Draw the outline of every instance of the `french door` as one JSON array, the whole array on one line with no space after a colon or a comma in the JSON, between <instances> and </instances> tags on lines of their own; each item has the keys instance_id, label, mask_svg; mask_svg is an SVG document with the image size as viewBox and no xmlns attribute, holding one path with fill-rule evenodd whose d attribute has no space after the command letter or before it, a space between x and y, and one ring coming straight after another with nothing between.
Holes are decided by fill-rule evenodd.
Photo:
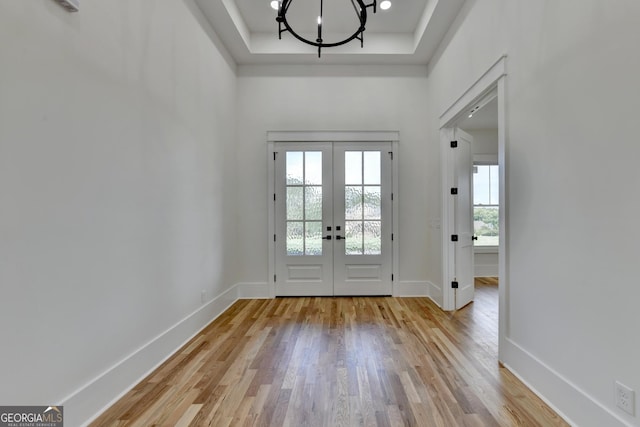
<instances>
[{"instance_id":1,"label":"french door","mask_svg":"<svg viewBox=\"0 0 640 427\"><path fill-rule=\"evenodd\" d=\"M274 145L275 179L275 287L277 296L377 295L390 295L392 291L392 202L391 189L392 143L364 143L314 142L310 143L278 143Z\"/></svg>"}]
</instances>

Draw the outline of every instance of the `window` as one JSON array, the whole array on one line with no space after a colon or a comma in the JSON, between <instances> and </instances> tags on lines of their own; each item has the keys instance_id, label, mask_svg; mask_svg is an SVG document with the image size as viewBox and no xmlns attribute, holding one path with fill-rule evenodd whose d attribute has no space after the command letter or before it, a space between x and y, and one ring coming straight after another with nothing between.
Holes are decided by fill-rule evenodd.
<instances>
[{"instance_id":1,"label":"window","mask_svg":"<svg viewBox=\"0 0 640 427\"><path fill-rule=\"evenodd\" d=\"M473 183L474 191L474 231L477 238L475 242L475 246L498 246L499 242L499 174L498 165L476 165L474 168Z\"/></svg>"}]
</instances>

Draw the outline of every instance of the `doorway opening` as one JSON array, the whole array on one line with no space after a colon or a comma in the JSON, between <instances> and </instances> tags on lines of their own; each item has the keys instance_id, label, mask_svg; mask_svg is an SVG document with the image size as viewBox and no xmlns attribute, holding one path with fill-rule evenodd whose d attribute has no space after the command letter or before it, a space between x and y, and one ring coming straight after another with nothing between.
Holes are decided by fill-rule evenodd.
<instances>
[{"instance_id":1,"label":"doorway opening","mask_svg":"<svg viewBox=\"0 0 640 427\"><path fill-rule=\"evenodd\" d=\"M472 202L473 230L474 234L473 247L473 277L478 278L497 278L499 274L498 267L498 253L500 238L499 215L499 192L498 131L498 111L497 92L493 91L472 109L470 114L456 125L472 137L473 141L471 146L473 170L472 177L473 189Z\"/></svg>"},{"instance_id":2,"label":"doorway opening","mask_svg":"<svg viewBox=\"0 0 640 427\"><path fill-rule=\"evenodd\" d=\"M442 157L442 198L443 310L457 310L473 301L475 272L474 257L476 251L473 244L478 237L474 222L474 205L473 192L473 167L496 165L498 174L496 193L497 197L489 198L487 205L496 206L498 216L499 242L497 246L497 275L499 282L499 359L506 330L505 315L508 281L505 261L508 241L507 234L505 195L505 149L506 135L505 112L505 97L506 57L503 56L452 104L440 117L440 133ZM477 125L488 128L484 134L475 130L471 120L475 115L477 119L493 120L491 124ZM488 134L492 135L492 145L498 149L491 152L481 140ZM496 248L487 248L477 250L479 257L485 258L486 253L496 252Z\"/></svg>"},{"instance_id":3,"label":"doorway opening","mask_svg":"<svg viewBox=\"0 0 640 427\"><path fill-rule=\"evenodd\" d=\"M394 144L393 140L370 140L331 141L324 137L317 140L292 138L287 134L269 143L270 181L269 220L270 224L270 258L272 262L272 296L392 295L394 278L394 247L397 243L397 227L394 221ZM306 139L315 136L306 134Z\"/></svg>"}]
</instances>

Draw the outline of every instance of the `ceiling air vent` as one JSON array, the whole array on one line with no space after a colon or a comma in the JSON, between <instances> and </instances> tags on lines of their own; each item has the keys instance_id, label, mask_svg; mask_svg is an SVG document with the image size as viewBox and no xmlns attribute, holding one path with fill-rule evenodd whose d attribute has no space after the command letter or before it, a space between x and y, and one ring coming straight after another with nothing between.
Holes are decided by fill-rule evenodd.
<instances>
[{"instance_id":1,"label":"ceiling air vent","mask_svg":"<svg viewBox=\"0 0 640 427\"><path fill-rule=\"evenodd\" d=\"M79 11L79 4L80 0L53 0L55 1L63 7L69 12L75 12Z\"/></svg>"}]
</instances>

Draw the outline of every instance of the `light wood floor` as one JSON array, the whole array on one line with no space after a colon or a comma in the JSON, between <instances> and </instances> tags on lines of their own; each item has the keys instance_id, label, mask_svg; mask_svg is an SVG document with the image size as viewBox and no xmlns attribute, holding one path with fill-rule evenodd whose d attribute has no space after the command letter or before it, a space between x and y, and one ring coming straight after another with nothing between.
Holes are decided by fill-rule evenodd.
<instances>
[{"instance_id":1,"label":"light wood floor","mask_svg":"<svg viewBox=\"0 0 640 427\"><path fill-rule=\"evenodd\" d=\"M243 300L239 301L96 420L92 426L294 426L556 426L568 425L497 361L497 281L479 280L475 302L454 313L444 313L426 298L357 297L353 298L283 298L271 300Z\"/></svg>"}]
</instances>

